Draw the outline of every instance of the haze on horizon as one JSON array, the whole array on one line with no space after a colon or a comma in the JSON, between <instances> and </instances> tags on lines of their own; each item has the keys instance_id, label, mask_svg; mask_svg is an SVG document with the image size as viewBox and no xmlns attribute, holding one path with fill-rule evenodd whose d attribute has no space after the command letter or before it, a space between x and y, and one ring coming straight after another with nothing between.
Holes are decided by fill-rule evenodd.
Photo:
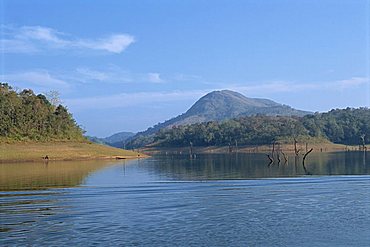
<instances>
[{"instance_id":1,"label":"haze on horizon","mask_svg":"<svg viewBox=\"0 0 370 247\"><path fill-rule=\"evenodd\" d=\"M292 0L270 1L247 0L221 1L174 0L156 1L84 1L0 0L1 29L0 34L0 80L19 88L30 88L39 93L55 90L60 91L62 100L89 135L105 136L122 131L140 131L183 113L200 97L213 90L230 89L252 98L267 98L302 110L313 111L325 111L335 108L370 106L370 0L353 1L349 0L297 1Z\"/></svg>"}]
</instances>

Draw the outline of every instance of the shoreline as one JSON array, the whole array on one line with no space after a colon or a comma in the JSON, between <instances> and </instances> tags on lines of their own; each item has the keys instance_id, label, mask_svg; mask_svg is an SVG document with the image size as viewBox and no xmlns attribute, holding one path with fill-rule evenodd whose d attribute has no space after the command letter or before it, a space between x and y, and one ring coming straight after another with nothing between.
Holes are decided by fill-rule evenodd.
<instances>
[{"instance_id":1,"label":"shoreline","mask_svg":"<svg viewBox=\"0 0 370 247\"><path fill-rule=\"evenodd\" d=\"M231 146L231 151L229 146L206 146L208 147L196 146L192 147L192 154L214 154L237 153L271 153L273 148L271 143L271 145L253 145L234 147L236 146ZM352 151L359 151L359 146L350 146L341 144L327 143L319 143L307 144L307 150L306 148L306 144L298 143L297 146L300 155L303 155L307 152L312 148L314 152L329 152ZM134 149L147 155L164 154L190 154L190 147L146 147L144 148ZM283 152L288 154L295 153L294 146L293 144L282 144L280 145L275 145L274 149L275 153L276 151ZM366 145L367 151L370 151L370 145Z\"/></svg>"},{"instance_id":2,"label":"shoreline","mask_svg":"<svg viewBox=\"0 0 370 247\"><path fill-rule=\"evenodd\" d=\"M46 163L51 162L70 162L77 161L75 162L84 161L104 161L127 160L142 159L150 157L151 156L143 154L139 157L129 156L126 157L122 156L115 156L99 157L79 158L67 159L69 158L63 159L51 159L47 160L40 158L42 159L20 159L14 160L16 159L10 160L6 160L0 159L0 165L2 164L23 163L35 163L42 162Z\"/></svg>"},{"instance_id":3,"label":"shoreline","mask_svg":"<svg viewBox=\"0 0 370 247\"><path fill-rule=\"evenodd\" d=\"M112 147L90 142L62 141L54 141L52 142L24 142L0 143L0 163L35 162L71 161L107 160L117 160L136 159L147 158L148 155L141 153Z\"/></svg>"}]
</instances>

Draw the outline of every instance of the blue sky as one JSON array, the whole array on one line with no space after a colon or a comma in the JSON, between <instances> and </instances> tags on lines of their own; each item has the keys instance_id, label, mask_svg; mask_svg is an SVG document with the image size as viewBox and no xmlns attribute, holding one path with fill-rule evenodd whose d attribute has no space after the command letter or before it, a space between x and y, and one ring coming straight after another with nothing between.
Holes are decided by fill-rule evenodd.
<instances>
[{"instance_id":1,"label":"blue sky","mask_svg":"<svg viewBox=\"0 0 370 247\"><path fill-rule=\"evenodd\" d=\"M216 1L189 0L105 1L59 0L48 1L26 0L0 0L0 15L1 27L0 48L1 54L0 79L18 88L31 88L38 93L53 90L59 91L62 99L78 122L91 135L106 136L119 131L140 131L184 112L200 97L213 90L228 89L237 91L249 97L268 98L302 110L325 111L335 108L370 106L370 33L370 0L300 0L246 0Z\"/></svg>"}]
</instances>

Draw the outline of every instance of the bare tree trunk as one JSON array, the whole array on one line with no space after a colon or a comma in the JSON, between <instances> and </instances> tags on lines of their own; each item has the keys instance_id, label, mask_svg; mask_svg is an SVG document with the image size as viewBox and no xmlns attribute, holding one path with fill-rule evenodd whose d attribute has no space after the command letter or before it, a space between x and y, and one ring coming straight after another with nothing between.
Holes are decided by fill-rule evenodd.
<instances>
[{"instance_id":1,"label":"bare tree trunk","mask_svg":"<svg viewBox=\"0 0 370 247\"><path fill-rule=\"evenodd\" d=\"M305 160L309 153L310 154L313 150L313 148L311 148L308 152L307 151L303 157L302 164L306 175L311 175L313 174L309 173L305 166Z\"/></svg>"},{"instance_id":2,"label":"bare tree trunk","mask_svg":"<svg viewBox=\"0 0 370 247\"><path fill-rule=\"evenodd\" d=\"M362 141L362 150L365 151L365 135L364 134L360 136L360 137Z\"/></svg>"},{"instance_id":3,"label":"bare tree trunk","mask_svg":"<svg viewBox=\"0 0 370 247\"><path fill-rule=\"evenodd\" d=\"M306 153L305 154L303 157L303 161L302 161L304 165L305 160L309 153L311 153L313 150L313 148L312 148Z\"/></svg>"},{"instance_id":4,"label":"bare tree trunk","mask_svg":"<svg viewBox=\"0 0 370 247\"><path fill-rule=\"evenodd\" d=\"M228 152L231 153L232 153L232 147L230 141L228 147Z\"/></svg>"},{"instance_id":5,"label":"bare tree trunk","mask_svg":"<svg viewBox=\"0 0 370 247\"><path fill-rule=\"evenodd\" d=\"M193 143L192 142L188 143L190 144L190 157L192 160L193 156Z\"/></svg>"},{"instance_id":6,"label":"bare tree trunk","mask_svg":"<svg viewBox=\"0 0 370 247\"><path fill-rule=\"evenodd\" d=\"M281 152L283 155L285 161L285 165L288 161L288 159L286 155L282 150Z\"/></svg>"},{"instance_id":7,"label":"bare tree trunk","mask_svg":"<svg viewBox=\"0 0 370 247\"><path fill-rule=\"evenodd\" d=\"M295 137L294 140L294 147L295 155L298 156L300 151L300 150L297 149L297 141Z\"/></svg>"}]
</instances>

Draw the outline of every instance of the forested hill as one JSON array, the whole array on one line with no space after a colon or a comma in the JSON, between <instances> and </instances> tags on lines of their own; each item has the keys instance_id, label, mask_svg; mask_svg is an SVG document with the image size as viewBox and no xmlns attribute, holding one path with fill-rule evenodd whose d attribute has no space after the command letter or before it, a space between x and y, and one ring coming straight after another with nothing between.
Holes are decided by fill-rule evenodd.
<instances>
[{"instance_id":1,"label":"forested hill","mask_svg":"<svg viewBox=\"0 0 370 247\"><path fill-rule=\"evenodd\" d=\"M5 83L0 83L0 141L10 140L21 141L25 140L36 141L65 140L84 140L82 129L78 126L72 116L63 105L52 105L45 96L41 94L35 95L32 90L26 89L18 93Z\"/></svg>"},{"instance_id":2,"label":"forested hill","mask_svg":"<svg viewBox=\"0 0 370 247\"><path fill-rule=\"evenodd\" d=\"M301 117L277 116L262 116L262 115L238 118L221 122L213 121L189 125L180 126L176 126L170 129L162 129L153 136L141 140L140 145L161 146L188 146L190 142L196 146L220 146L238 143L238 145L249 145L270 144L275 141L291 140L294 138L316 138L325 139L335 143L352 145L365 144L370 144L370 109L366 108L362 108L356 109L348 108L343 110L338 109L325 113L318 113Z\"/></svg>"},{"instance_id":3,"label":"forested hill","mask_svg":"<svg viewBox=\"0 0 370 247\"><path fill-rule=\"evenodd\" d=\"M154 126L144 131L137 134L128 141L135 145L141 145L143 140L150 138L155 133L162 129L174 126L186 125L211 121L223 121L229 119L260 114L268 116L302 116L313 113L310 112L298 110L286 105L281 104L268 99L254 98L249 98L237 92L226 90L222 90L220 91L214 91L207 94L202 97L196 102L184 113L176 117Z\"/></svg>"}]
</instances>

